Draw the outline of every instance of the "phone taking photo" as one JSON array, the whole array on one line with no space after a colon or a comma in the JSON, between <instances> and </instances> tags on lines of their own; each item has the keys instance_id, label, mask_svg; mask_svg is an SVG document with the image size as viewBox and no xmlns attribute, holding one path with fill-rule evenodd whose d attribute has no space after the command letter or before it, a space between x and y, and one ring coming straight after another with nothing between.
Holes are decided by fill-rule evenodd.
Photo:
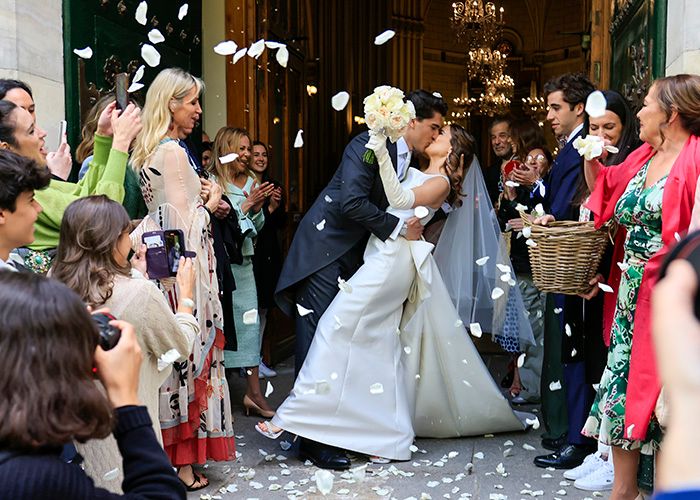
<instances>
[{"instance_id":1,"label":"phone taking photo","mask_svg":"<svg viewBox=\"0 0 700 500\"><path fill-rule=\"evenodd\" d=\"M59 125L59 136L58 143L59 147L62 144L67 142L67 124L66 120L60 120Z\"/></svg>"},{"instance_id":2,"label":"phone taking photo","mask_svg":"<svg viewBox=\"0 0 700 500\"><path fill-rule=\"evenodd\" d=\"M142 240L147 247L146 256L147 271L150 278L157 279L176 276L179 268L180 257L185 257L194 258L197 254L186 250L184 234L181 230L166 230L143 233Z\"/></svg>"},{"instance_id":3,"label":"phone taking photo","mask_svg":"<svg viewBox=\"0 0 700 500\"><path fill-rule=\"evenodd\" d=\"M126 73L119 73L115 75L115 83L116 105L117 109L124 110L128 106L129 102L128 94L127 90L129 85L129 75Z\"/></svg>"}]
</instances>

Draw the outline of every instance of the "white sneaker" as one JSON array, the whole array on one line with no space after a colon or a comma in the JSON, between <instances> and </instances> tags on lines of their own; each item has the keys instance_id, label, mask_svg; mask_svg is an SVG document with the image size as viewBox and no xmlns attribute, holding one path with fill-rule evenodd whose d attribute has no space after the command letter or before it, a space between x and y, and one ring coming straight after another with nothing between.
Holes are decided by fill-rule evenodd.
<instances>
[{"instance_id":1,"label":"white sneaker","mask_svg":"<svg viewBox=\"0 0 700 500\"><path fill-rule=\"evenodd\" d=\"M262 360L259 365L259 378L271 378L277 376L277 372L270 368L269 368Z\"/></svg>"},{"instance_id":2,"label":"white sneaker","mask_svg":"<svg viewBox=\"0 0 700 500\"><path fill-rule=\"evenodd\" d=\"M602 458L600 452L596 452L587 456L582 464L572 469L565 471L563 475L565 479L573 480L577 480L587 476L602 466L606 462Z\"/></svg>"},{"instance_id":3,"label":"white sneaker","mask_svg":"<svg viewBox=\"0 0 700 500\"><path fill-rule=\"evenodd\" d=\"M601 467L588 475L575 481L574 486L578 489L588 491L603 491L612 490L614 478L614 470L612 462L605 461Z\"/></svg>"}]
</instances>

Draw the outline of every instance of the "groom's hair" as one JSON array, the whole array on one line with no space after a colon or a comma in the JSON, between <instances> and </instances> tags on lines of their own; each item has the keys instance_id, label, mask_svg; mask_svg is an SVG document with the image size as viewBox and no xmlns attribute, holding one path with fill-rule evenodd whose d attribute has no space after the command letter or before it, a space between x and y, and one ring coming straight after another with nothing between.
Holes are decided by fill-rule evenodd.
<instances>
[{"instance_id":1,"label":"groom's hair","mask_svg":"<svg viewBox=\"0 0 700 500\"><path fill-rule=\"evenodd\" d=\"M447 103L443 100L441 96L419 89L411 92L406 96L414 105L416 113L416 118L420 120L431 118L433 117L435 113L440 113L443 117L447 115L448 107Z\"/></svg>"}]
</instances>

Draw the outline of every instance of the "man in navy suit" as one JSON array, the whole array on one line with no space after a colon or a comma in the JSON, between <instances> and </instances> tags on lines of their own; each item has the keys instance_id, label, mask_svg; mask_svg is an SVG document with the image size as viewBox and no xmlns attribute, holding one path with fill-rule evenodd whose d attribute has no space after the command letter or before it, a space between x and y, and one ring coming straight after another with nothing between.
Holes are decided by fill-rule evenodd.
<instances>
[{"instance_id":1,"label":"man in navy suit","mask_svg":"<svg viewBox=\"0 0 700 500\"><path fill-rule=\"evenodd\" d=\"M566 330L564 323L564 295L549 293L547 297L545 311L544 361L541 382L542 415L545 426L545 432L542 445L556 453L536 457L534 462L537 466L545 468L569 469L580 465L596 443L580 434L590 409L594 396L591 386L586 382L584 361L572 361L562 351L562 336ZM578 220L578 207L573 205L582 175L582 159L573 146L574 140L582 134L584 123L584 110L587 97L595 88L583 74L564 74L545 83L544 90L548 106L547 120L551 123L552 129L562 145L548 178L544 209L557 220ZM550 390L550 384L560 381L561 390ZM562 363L562 358L568 359L566 363Z\"/></svg>"},{"instance_id":2,"label":"man in navy suit","mask_svg":"<svg viewBox=\"0 0 700 500\"><path fill-rule=\"evenodd\" d=\"M319 319L328 307L339 290L338 279L349 279L362 264L363 253L370 233L383 240L401 237L416 240L422 235L422 227L416 217L403 224L394 216L385 212L388 204L378 171L378 165L373 155L367 156L368 131L353 138L344 151L341 162L332 179L313 204L300 223L286 259L276 288L276 301L285 313L295 318L296 333L295 372L299 372L312 342ZM411 121L405 134L394 144L388 143L388 150L401 180L413 159L438 137L448 105L439 96L417 89L406 96L414 105L417 117ZM342 450L304 439L300 445L300 459L308 459L321 468L346 469L351 463Z\"/></svg>"}]
</instances>

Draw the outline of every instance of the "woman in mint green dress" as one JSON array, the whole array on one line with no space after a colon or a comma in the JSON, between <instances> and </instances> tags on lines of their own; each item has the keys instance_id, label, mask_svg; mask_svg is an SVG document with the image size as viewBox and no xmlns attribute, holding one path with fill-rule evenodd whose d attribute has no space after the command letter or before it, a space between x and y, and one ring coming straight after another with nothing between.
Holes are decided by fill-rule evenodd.
<instances>
[{"instance_id":1,"label":"woman in mint green dress","mask_svg":"<svg viewBox=\"0 0 700 500\"><path fill-rule=\"evenodd\" d=\"M260 388L258 372L262 339L257 311L258 307L256 286L252 262L254 251L255 238L265 222L262 206L275 187L266 182L260 186L248 168L251 157L251 142L246 130L224 127L218 132L214 141L212 156L212 169L237 215L241 231L246 235L241 248L243 259L241 264L231 264L231 269L236 283L236 288L233 294L233 314L236 332L237 347L235 351L224 350L226 368L244 368L247 379L247 390L243 400L246 413L254 412L266 418L272 417L275 413L269 406Z\"/></svg>"}]
</instances>

